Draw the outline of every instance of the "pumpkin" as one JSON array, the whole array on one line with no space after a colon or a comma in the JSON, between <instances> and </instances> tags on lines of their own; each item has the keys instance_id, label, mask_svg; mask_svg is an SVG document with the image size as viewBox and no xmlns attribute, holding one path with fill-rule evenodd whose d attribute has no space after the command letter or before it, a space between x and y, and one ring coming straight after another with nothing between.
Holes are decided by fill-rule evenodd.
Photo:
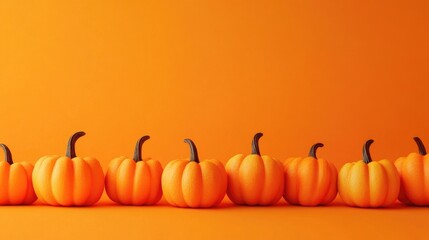
<instances>
[{"instance_id":1,"label":"pumpkin","mask_svg":"<svg viewBox=\"0 0 429 240\"><path fill-rule=\"evenodd\" d=\"M414 139L417 144L420 153L410 153L407 157L403 157L399 158L395 161L395 165L397 169L400 176L401 181L401 185L400 192L398 199L402 202L406 204L412 205L423 206L429 205L429 156L427 153L424 145L420 138L416 137Z\"/></svg>"},{"instance_id":2,"label":"pumpkin","mask_svg":"<svg viewBox=\"0 0 429 240\"><path fill-rule=\"evenodd\" d=\"M328 204L334 200L337 194L337 182L338 174L335 166L331 163L321 158L317 158L316 154L317 148L325 146L321 143L316 143L311 147L308 158L289 158L284 163L284 174L285 184L283 198L291 204L298 205L309 206L324 205Z\"/></svg>"},{"instance_id":3,"label":"pumpkin","mask_svg":"<svg viewBox=\"0 0 429 240\"><path fill-rule=\"evenodd\" d=\"M399 175L393 163L388 160L372 161L372 160L369 150L370 145L375 141L369 140L364 144L363 151L363 159L356 162L348 163L343 166L339 172L338 187L339 194L345 203L350 206L363 207L387 207L393 204L396 200L399 194L400 182Z\"/></svg>"},{"instance_id":4,"label":"pumpkin","mask_svg":"<svg viewBox=\"0 0 429 240\"><path fill-rule=\"evenodd\" d=\"M34 191L33 186L32 179L33 165L27 162L20 162L14 163L12 159L12 155L8 147L4 144L0 144L4 151L5 157L5 161L0 161L0 205L13 205L30 204L34 202L37 198Z\"/></svg>"},{"instance_id":5,"label":"pumpkin","mask_svg":"<svg viewBox=\"0 0 429 240\"><path fill-rule=\"evenodd\" d=\"M133 160L124 156L113 159L109 164L105 179L105 188L107 194L111 200L117 203L125 205L152 205L158 202L162 196L161 183L162 167L159 161L153 160L149 158L143 160L141 151L143 143L151 137L148 136L143 136L136 143Z\"/></svg>"},{"instance_id":6,"label":"pumpkin","mask_svg":"<svg viewBox=\"0 0 429 240\"><path fill-rule=\"evenodd\" d=\"M77 132L70 137L67 147L66 156L51 155L43 156L36 162L33 173L33 182L35 192L41 202L49 205L66 206L86 206L94 204L100 199L104 189L104 174L99 162L95 158L89 157L77 157L75 151L75 144L78 139L86 134L83 132Z\"/></svg>"},{"instance_id":7,"label":"pumpkin","mask_svg":"<svg viewBox=\"0 0 429 240\"><path fill-rule=\"evenodd\" d=\"M271 205L276 204L283 195L284 187L284 173L283 166L281 162L267 155L261 156L259 146L259 140L263 135L261 132L254 135L252 143L252 151L250 155L238 154L229 159L226 165L226 170L228 177L228 185L227 194L231 201L236 204L245 205Z\"/></svg>"},{"instance_id":8,"label":"pumpkin","mask_svg":"<svg viewBox=\"0 0 429 240\"><path fill-rule=\"evenodd\" d=\"M197 149L193 141L189 139L183 140L190 145L190 159L182 160L175 160L171 161L166 165L163 173L162 174L162 189L165 199L170 205L178 207L203 208L213 207L219 204L224 198L227 186L227 176L223 165L220 161L213 159L199 161Z\"/></svg>"}]
</instances>

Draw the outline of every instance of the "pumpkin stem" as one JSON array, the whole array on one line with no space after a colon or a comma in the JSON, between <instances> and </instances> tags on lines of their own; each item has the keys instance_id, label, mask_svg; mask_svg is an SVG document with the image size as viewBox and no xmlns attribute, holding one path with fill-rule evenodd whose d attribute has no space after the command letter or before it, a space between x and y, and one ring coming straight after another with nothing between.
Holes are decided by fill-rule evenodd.
<instances>
[{"instance_id":1,"label":"pumpkin stem","mask_svg":"<svg viewBox=\"0 0 429 240\"><path fill-rule=\"evenodd\" d=\"M370 145L375 141L371 139L369 140L364 144L363 149L363 161L367 164L371 162L372 162L372 160L369 150Z\"/></svg>"},{"instance_id":2,"label":"pumpkin stem","mask_svg":"<svg viewBox=\"0 0 429 240\"><path fill-rule=\"evenodd\" d=\"M311 148L309 152L309 157L313 157L313 158L317 159L316 152L319 147L323 147L325 145L321 143L317 143L315 144L311 147Z\"/></svg>"},{"instance_id":3,"label":"pumpkin stem","mask_svg":"<svg viewBox=\"0 0 429 240\"><path fill-rule=\"evenodd\" d=\"M5 161L9 163L11 165L13 164L12 155L8 147L4 144L0 144L1 147L3 148L5 156Z\"/></svg>"},{"instance_id":4,"label":"pumpkin stem","mask_svg":"<svg viewBox=\"0 0 429 240\"><path fill-rule=\"evenodd\" d=\"M415 137L412 139L414 139L418 146L419 152L422 155L426 155L427 153L424 145L422 141L419 137Z\"/></svg>"},{"instance_id":5,"label":"pumpkin stem","mask_svg":"<svg viewBox=\"0 0 429 240\"><path fill-rule=\"evenodd\" d=\"M150 139L150 136L146 135L142 137L137 141L135 148L134 155L133 159L135 162L142 161L142 154L141 152L143 143L147 140Z\"/></svg>"},{"instance_id":6,"label":"pumpkin stem","mask_svg":"<svg viewBox=\"0 0 429 240\"><path fill-rule=\"evenodd\" d=\"M85 135L85 132L81 131L80 131L78 132L77 132L71 136L68 142L67 148L66 155L68 158L74 158L76 157L75 146L76 141L81 137Z\"/></svg>"},{"instance_id":7,"label":"pumpkin stem","mask_svg":"<svg viewBox=\"0 0 429 240\"><path fill-rule=\"evenodd\" d=\"M263 135L263 133L259 133L261 132L255 134L252 142L252 154L256 154L260 156L261 154L260 155L259 144L259 140Z\"/></svg>"},{"instance_id":8,"label":"pumpkin stem","mask_svg":"<svg viewBox=\"0 0 429 240\"><path fill-rule=\"evenodd\" d=\"M192 161L197 163L201 162L199 160L197 149L194 143L191 139L184 139L184 142L189 144L191 153L190 155L190 159L191 163Z\"/></svg>"}]
</instances>

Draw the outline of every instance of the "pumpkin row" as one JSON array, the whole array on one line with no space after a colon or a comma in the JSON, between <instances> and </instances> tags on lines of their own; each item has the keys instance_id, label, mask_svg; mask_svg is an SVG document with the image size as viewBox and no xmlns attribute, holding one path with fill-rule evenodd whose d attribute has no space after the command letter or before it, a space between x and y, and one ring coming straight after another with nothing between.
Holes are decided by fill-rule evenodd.
<instances>
[{"instance_id":1,"label":"pumpkin row","mask_svg":"<svg viewBox=\"0 0 429 240\"><path fill-rule=\"evenodd\" d=\"M283 197L290 204L309 206L326 205L333 201L338 193L347 205L361 207L388 207L398 199L403 203L420 206L429 205L429 173L429 158L421 139L414 137L420 153L411 153L406 157L399 158L394 164L388 160L372 161L369 149L374 140L368 140L363 146L363 160L345 164L338 173L333 163L316 156L317 149L324 146L320 143L313 144L308 157L288 159L284 161L279 161L267 155L261 155L258 143L263 134L258 132L253 138L251 155L238 154L229 159L225 166L216 159L200 160L194 142L189 139L183 140L190 146L190 158L186 160L173 160L163 168L159 161L142 158L142 145L150 136L144 136L137 141L132 159L122 156L111 160L105 175L97 159L90 157L76 157L75 142L86 133L78 131L69 138L65 156L51 155L41 157L34 166L27 162L14 163L9 149L5 144L0 144L5 153L5 161L0 162L0 205L32 204L37 198L44 204L59 206L86 206L94 204L100 199L104 189L110 199L119 204L128 205L152 205L157 203L163 195L170 205L180 207L205 208L217 206L226 195L237 205L274 205Z\"/></svg>"}]
</instances>

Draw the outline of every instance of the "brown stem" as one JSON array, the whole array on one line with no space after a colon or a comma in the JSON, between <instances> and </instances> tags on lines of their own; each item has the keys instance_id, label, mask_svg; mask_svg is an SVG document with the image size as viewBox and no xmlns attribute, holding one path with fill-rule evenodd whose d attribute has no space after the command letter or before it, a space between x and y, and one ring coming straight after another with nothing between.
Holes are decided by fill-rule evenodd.
<instances>
[{"instance_id":1,"label":"brown stem","mask_svg":"<svg viewBox=\"0 0 429 240\"><path fill-rule=\"evenodd\" d=\"M78 132L77 132L71 136L68 142L67 148L66 155L68 158L74 158L76 157L75 146L76 141L81 137L85 135L85 132L81 131L80 131Z\"/></svg>"}]
</instances>

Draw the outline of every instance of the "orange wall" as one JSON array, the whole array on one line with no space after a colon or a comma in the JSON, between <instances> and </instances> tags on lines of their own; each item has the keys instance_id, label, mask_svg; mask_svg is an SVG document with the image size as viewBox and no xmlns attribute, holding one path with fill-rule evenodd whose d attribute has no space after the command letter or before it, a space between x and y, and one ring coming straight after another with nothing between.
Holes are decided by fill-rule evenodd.
<instances>
[{"instance_id":1,"label":"orange wall","mask_svg":"<svg viewBox=\"0 0 429 240\"><path fill-rule=\"evenodd\" d=\"M326 144L318 156L332 160L339 168L345 162L360 159L362 144L369 138L374 138L373 157L393 159L416 149L411 137L418 135L429 144L429 82L429 3L425 1L366 1L272 1L185 1L115 1L6 1L0 1L0 140L9 145L17 161L27 160L34 163L40 156L47 154L64 154L66 141L74 131L83 130L88 134L78 142L78 155L96 156L106 166L108 161L119 154L131 156L135 142L144 133L153 137L144 147L144 153L165 163L170 159L188 157L188 148L183 141L186 136L195 140L202 158L217 158L225 162L233 154L250 151L250 142L254 132L261 131L266 134L261 140L261 152L281 158L308 154L309 146L318 140Z\"/></svg>"}]
</instances>

